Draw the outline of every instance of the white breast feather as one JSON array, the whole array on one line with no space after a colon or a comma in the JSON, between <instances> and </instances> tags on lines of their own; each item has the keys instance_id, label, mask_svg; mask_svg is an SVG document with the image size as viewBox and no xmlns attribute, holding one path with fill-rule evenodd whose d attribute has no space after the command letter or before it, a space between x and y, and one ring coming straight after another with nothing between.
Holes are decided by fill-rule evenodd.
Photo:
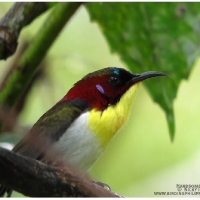
<instances>
[{"instance_id":1,"label":"white breast feather","mask_svg":"<svg viewBox=\"0 0 200 200\"><path fill-rule=\"evenodd\" d=\"M59 140L54 146L56 150L56 151L60 152L63 157L65 161L73 166L78 170L80 170L80 172L85 173L89 168L99 157L103 153L103 149L101 148L99 140L97 136L91 132L87 125L88 121L89 112L86 112L77 118L67 130Z\"/></svg>"}]
</instances>

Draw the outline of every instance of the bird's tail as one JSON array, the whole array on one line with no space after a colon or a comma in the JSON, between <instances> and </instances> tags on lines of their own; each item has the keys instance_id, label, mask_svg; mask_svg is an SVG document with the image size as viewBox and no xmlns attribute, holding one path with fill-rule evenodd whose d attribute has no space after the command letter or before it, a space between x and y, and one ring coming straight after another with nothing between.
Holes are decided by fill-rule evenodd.
<instances>
[{"instance_id":1,"label":"bird's tail","mask_svg":"<svg viewBox=\"0 0 200 200\"><path fill-rule=\"evenodd\" d=\"M6 186L2 185L0 185L0 197L4 197L4 196L7 192L7 197L11 197L12 193L12 189Z\"/></svg>"}]
</instances>

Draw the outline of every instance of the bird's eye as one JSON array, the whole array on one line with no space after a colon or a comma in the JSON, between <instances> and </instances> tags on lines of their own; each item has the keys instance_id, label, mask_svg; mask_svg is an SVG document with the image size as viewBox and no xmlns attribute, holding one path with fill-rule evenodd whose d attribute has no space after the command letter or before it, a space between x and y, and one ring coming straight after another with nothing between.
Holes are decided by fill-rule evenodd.
<instances>
[{"instance_id":1,"label":"bird's eye","mask_svg":"<svg viewBox=\"0 0 200 200\"><path fill-rule=\"evenodd\" d=\"M112 85L117 85L119 82L119 78L115 76L111 76L108 81L110 81L108 82Z\"/></svg>"}]
</instances>

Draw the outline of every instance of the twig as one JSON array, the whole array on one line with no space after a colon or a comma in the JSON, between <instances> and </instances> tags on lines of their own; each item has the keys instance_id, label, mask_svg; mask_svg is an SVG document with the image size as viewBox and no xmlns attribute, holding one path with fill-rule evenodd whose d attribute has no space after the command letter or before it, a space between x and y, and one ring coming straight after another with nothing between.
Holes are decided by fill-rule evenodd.
<instances>
[{"instance_id":1,"label":"twig","mask_svg":"<svg viewBox=\"0 0 200 200\"><path fill-rule=\"evenodd\" d=\"M21 193L27 196L34 197L122 197L118 195L81 177L74 174L61 169L48 166L38 161L25 157L2 148L0 148L0 171L2 172L0 178L0 183L4 184Z\"/></svg>"}]
</instances>

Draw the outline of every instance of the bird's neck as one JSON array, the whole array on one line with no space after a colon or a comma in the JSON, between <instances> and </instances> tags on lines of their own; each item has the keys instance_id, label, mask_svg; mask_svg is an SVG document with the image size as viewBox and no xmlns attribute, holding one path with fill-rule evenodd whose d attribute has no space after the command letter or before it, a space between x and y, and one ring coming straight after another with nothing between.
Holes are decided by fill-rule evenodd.
<instances>
[{"instance_id":1,"label":"bird's neck","mask_svg":"<svg viewBox=\"0 0 200 200\"><path fill-rule=\"evenodd\" d=\"M102 146L106 148L107 145L113 137L123 126L126 122L130 114L131 108L133 104L137 92L138 86L140 84L135 84L135 85L131 87L125 92L120 99L119 102L114 105L109 105L106 109L102 111L95 109L95 108L90 111L90 113L88 121L88 125L94 134L96 134L99 139Z\"/></svg>"}]
</instances>

